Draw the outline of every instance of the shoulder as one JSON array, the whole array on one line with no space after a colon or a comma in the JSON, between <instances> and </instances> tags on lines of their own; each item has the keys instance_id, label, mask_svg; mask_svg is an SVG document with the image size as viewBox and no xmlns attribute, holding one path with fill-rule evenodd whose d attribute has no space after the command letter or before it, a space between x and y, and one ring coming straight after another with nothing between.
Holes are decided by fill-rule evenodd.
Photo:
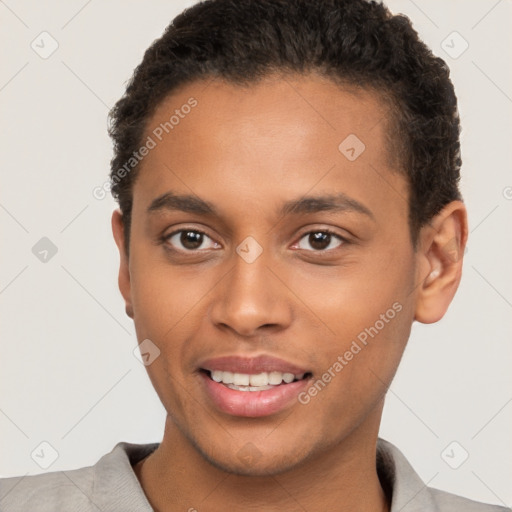
<instances>
[{"instance_id":1,"label":"shoulder","mask_svg":"<svg viewBox=\"0 0 512 512\"><path fill-rule=\"evenodd\" d=\"M96 464L76 469L43 473L44 474L18 476L0 479L0 511L5 512L25 512L29 511L52 512L59 510L72 510L76 512L89 512L112 509L112 504L120 505L126 511L137 510L142 511L151 510L131 466L155 449L159 443L145 444L134 444L120 441L111 451L100 458Z\"/></svg>"},{"instance_id":2,"label":"shoulder","mask_svg":"<svg viewBox=\"0 0 512 512\"><path fill-rule=\"evenodd\" d=\"M427 492L429 493L432 500L436 505L438 510L442 512L462 511L469 512L510 512L510 509L496 505L492 505L475 501L453 494L433 488L427 488Z\"/></svg>"},{"instance_id":3,"label":"shoulder","mask_svg":"<svg viewBox=\"0 0 512 512\"><path fill-rule=\"evenodd\" d=\"M409 462L397 447L379 437L377 445L377 470L383 486L391 497L391 512L506 512L511 510L504 507L477 502L451 493L428 487L414 470Z\"/></svg>"},{"instance_id":4,"label":"shoulder","mask_svg":"<svg viewBox=\"0 0 512 512\"><path fill-rule=\"evenodd\" d=\"M29 475L0 479L0 510L7 512L20 512L30 510L37 510L41 512L54 511L56 505L73 504L73 510L83 512L96 509L88 497L92 495L94 479L93 467L86 467L68 471L58 471L35 475Z\"/></svg>"}]
</instances>

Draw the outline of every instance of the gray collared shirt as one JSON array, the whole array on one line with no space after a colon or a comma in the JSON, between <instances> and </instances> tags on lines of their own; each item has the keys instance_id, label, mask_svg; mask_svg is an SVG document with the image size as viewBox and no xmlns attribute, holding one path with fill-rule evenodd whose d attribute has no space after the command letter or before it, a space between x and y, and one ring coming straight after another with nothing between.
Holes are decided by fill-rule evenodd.
<instances>
[{"instance_id":1,"label":"gray collared shirt","mask_svg":"<svg viewBox=\"0 0 512 512\"><path fill-rule=\"evenodd\" d=\"M66 471L57 471L34 475L30 475L0 479L0 512L51 512L62 511L85 512L154 512L133 470L132 466L157 448L160 443L142 444L119 442L111 451L102 457L92 466ZM500 512L511 511L508 508L476 502L450 493L427 487L411 466L403 454L392 444L379 438L377 446L377 466L379 477L392 496L391 512ZM191 508L199 508L198 504L191 503Z\"/></svg>"}]
</instances>

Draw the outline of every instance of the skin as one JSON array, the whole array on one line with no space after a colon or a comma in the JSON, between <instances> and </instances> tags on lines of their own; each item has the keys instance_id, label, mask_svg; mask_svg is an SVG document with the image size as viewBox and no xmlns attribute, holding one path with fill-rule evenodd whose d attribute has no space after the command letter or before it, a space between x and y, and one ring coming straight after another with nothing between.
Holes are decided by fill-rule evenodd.
<instances>
[{"instance_id":1,"label":"skin","mask_svg":"<svg viewBox=\"0 0 512 512\"><path fill-rule=\"evenodd\" d=\"M408 223L408 185L389 152L385 104L375 92L342 89L317 75L266 78L245 88L218 80L188 84L165 99L149 121L146 136L193 95L199 103L143 160L134 188L129 258L124 250L124 228L120 211L112 213L113 234L120 252L119 286L140 341L149 338L162 351L146 370L168 414L163 439L158 449L134 469L153 508L158 511L187 510L323 511L328 510L371 511L390 509L376 471L375 452L385 393L395 373L409 337L412 321L431 323L443 318L460 282L468 219L462 201L451 202L421 231L416 252L412 247ZM311 370L314 382L348 349L355 338L398 302L403 308L306 406L295 401L277 414L259 418L237 417L218 411L205 394L197 366L206 358L234 355L250 357L266 353ZM374 218L354 211L317 212L279 217L276 212L283 202L305 196L341 192L368 207ZM174 211L146 212L153 199L169 191L195 195L217 206L219 218ZM355 134L367 147L355 161L349 161L337 147L350 134ZM264 250L254 262L248 263L234 251L247 236L252 236ZM162 237L180 229L197 229L207 234L197 246L184 246L178 235L162 243ZM320 250L309 235L329 228L348 242L332 237ZM239 455L248 450L253 456L250 463Z\"/></svg>"}]
</instances>

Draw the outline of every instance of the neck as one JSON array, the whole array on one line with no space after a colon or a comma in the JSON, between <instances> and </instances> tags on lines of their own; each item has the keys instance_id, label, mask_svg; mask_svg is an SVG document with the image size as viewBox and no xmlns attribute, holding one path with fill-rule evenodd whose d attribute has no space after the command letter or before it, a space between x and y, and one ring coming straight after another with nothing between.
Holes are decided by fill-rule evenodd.
<instances>
[{"instance_id":1,"label":"neck","mask_svg":"<svg viewBox=\"0 0 512 512\"><path fill-rule=\"evenodd\" d=\"M280 474L265 476L248 476L229 473L213 465L202 456L168 417L163 441L153 453L134 467L135 472L153 509L157 512L166 512L179 509L188 510L207 510L211 512L230 510L255 510L269 512L293 510L307 510L311 512L330 510L357 512L389 511L389 503L380 483L376 466L376 447L380 414L376 421L366 422L326 453L320 453L313 459L305 461L298 467Z\"/></svg>"}]
</instances>

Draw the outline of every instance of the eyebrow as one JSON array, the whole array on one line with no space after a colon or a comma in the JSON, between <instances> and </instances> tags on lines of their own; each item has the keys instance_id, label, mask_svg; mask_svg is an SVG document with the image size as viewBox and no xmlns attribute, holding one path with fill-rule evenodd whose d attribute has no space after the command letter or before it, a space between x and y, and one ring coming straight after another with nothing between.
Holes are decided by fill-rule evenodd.
<instances>
[{"instance_id":1,"label":"eyebrow","mask_svg":"<svg viewBox=\"0 0 512 512\"><path fill-rule=\"evenodd\" d=\"M307 196L285 202L277 212L279 216L308 214L325 211L332 212L354 212L363 214L375 221L375 218L371 210L361 203L343 193L317 196ZM153 200L147 209L148 214L156 213L164 211L180 211L207 216L220 216L216 207L211 203L193 195L182 195L171 192L167 192Z\"/></svg>"}]
</instances>

